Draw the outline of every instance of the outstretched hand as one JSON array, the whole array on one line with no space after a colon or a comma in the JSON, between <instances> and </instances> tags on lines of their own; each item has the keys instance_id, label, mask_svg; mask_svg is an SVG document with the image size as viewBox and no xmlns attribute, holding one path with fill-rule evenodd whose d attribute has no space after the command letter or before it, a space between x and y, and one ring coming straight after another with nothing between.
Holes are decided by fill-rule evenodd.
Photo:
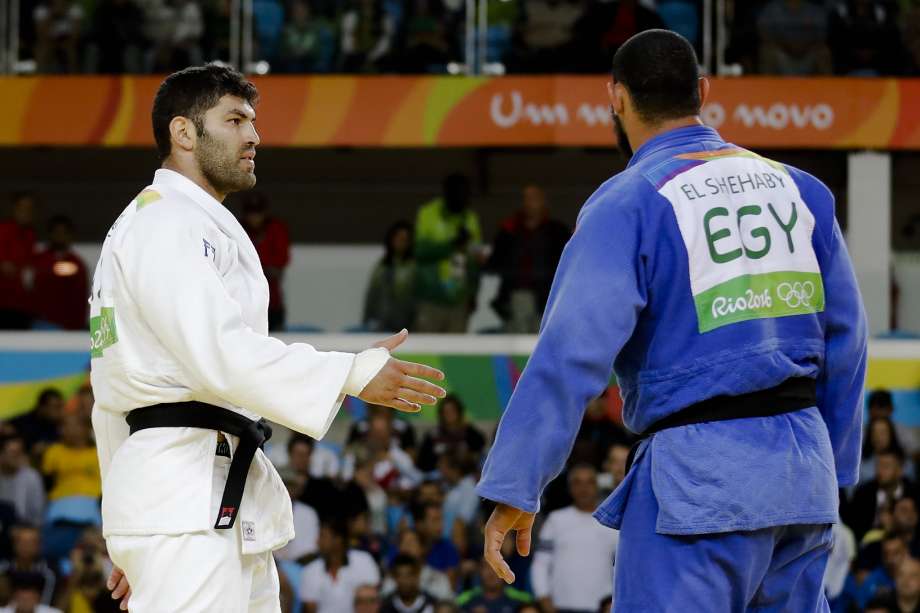
<instances>
[{"instance_id":1,"label":"outstretched hand","mask_svg":"<svg viewBox=\"0 0 920 613\"><path fill-rule=\"evenodd\" d=\"M505 504L498 503L486 524L484 532L484 558L499 578L511 585L515 580L515 576L501 554L501 549L506 536L512 530L516 532L516 548L519 555L524 556L529 555L531 547L532 531L535 515Z\"/></svg>"},{"instance_id":2,"label":"outstretched hand","mask_svg":"<svg viewBox=\"0 0 920 613\"><path fill-rule=\"evenodd\" d=\"M391 357L374 378L367 384L358 397L365 402L386 406L405 412L419 412L422 405L434 405L439 398L443 398L447 394L444 389L423 379L444 380L444 374L440 370L421 364L399 360ZM408 331L404 329L398 333L373 345L376 347L382 347L392 352L408 339Z\"/></svg>"}]
</instances>

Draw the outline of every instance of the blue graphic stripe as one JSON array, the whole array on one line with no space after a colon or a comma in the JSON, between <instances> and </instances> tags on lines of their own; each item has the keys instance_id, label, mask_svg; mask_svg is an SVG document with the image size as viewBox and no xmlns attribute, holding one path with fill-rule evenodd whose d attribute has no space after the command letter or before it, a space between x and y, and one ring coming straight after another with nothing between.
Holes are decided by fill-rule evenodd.
<instances>
[{"instance_id":1,"label":"blue graphic stripe","mask_svg":"<svg viewBox=\"0 0 920 613\"><path fill-rule=\"evenodd\" d=\"M44 351L29 352L25 351L0 351L0 384L7 383L17 383L68 376L87 371L90 364L89 351L48 352Z\"/></svg>"}]
</instances>

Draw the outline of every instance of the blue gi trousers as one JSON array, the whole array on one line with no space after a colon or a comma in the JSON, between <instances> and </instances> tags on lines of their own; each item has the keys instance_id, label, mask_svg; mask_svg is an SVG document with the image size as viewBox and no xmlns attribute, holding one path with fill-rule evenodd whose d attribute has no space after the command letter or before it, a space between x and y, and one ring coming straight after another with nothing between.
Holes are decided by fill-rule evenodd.
<instances>
[{"instance_id":1,"label":"blue gi trousers","mask_svg":"<svg viewBox=\"0 0 920 613\"><path fill-rule=\"evenodd\" d=\"M751 531L683 536L660 534L655 531L659 505L652 490L650 462L640 462L630 469L636 472L625 508L615 567L614 613L780 613L827 613L829 609L822 587L822 580L832 542L831 524L782 526Z\"/></svg>"}]
</instances>

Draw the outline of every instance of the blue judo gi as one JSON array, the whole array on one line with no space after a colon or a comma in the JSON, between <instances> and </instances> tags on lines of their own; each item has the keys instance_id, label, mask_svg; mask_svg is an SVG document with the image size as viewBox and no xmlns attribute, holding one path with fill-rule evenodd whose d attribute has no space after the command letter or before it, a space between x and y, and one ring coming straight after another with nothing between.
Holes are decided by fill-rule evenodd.
<instances>
[{"instance_id":1,"label":"blue judo gi","mask_svg":"<svg viewBox=\"0 0 920 613\"><path fill-rule=\"evenodd\" d=\"M560 473L570 452L586 406L616 376L624 402L624 421L629 429L640 434L662 418L708 398L769 389L792 377L816 378L817 406L779 415L703 423L662 430L641 442L628 477L594 513L599 522L622 531L615 567L615 612L656 612L827 611L821 580L831 543L831 526L838 514L838 488L857 483L867 336L861 299L829 190L813 176L728 144L711 127L695 126L671 130L641 145L625 170L604 183L585 204L557 270L536 347L505 411L477 489L482 497L536 513L544 487Z\"/></svg>"}]
</instances>

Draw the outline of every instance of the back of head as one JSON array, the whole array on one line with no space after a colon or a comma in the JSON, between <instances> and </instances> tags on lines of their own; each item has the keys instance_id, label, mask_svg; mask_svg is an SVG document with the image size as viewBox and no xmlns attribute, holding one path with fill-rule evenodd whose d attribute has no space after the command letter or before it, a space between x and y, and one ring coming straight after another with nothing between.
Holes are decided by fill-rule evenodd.
<instances>
[{"instance_id":1,"label":"back of head","mask_svg":"<svg viewBox=\"0 0 920 613\"><path fill-rule=\"evenodd\" d=\"M700 111L701 101L699 90L699 66L693 46L683 37L675 32L659 29L645 30L632 37L618 49L613 60L612 75L614 82L624 85L632 98L636 111L644 122L654 125L665 121L698 115Z\"/></svg>"},{"instance_id":2,"label":"back of head","mask_svg":"<svg viewBox=\"0 0 920 613\"><path fill-rule=\"evenodd\" d=\"M258 99L258 93L254 85L233 68L217 64L209 64L204 66L190 67L169 75L161 84L154 99L152 114L152 126L160 160L165 160L170 154L171 146L169 125L174 117L185 117L191 120L199 134L204 130L204 112L217 105L218 101L225 95L236 96L255 106Z\"/></svg>"}]
</instances>

